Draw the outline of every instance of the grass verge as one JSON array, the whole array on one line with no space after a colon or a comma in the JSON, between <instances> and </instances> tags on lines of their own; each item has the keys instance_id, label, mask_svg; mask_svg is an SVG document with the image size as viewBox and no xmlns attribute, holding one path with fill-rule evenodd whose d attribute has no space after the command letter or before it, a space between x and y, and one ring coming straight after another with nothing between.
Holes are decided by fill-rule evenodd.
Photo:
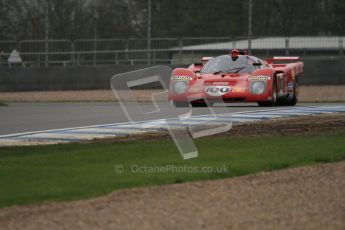
<instances>
[{"instance_id":1,"label":"grass verge","mask_svg":"<svg viewBox=\"0 0 345 230\"><path fill-rule=\"evenodd\" d=\"M0 148L0 207L42 202L71 200L92 197L102 195L118 189L142 186L150 186L201 180L208 180L233 177L264 171L269 171L292 167L328 162L333 162L345 160L345 132L334 134L324 134L316 136L276 137L241 137L231 138L227 137L200 139L194 141L199 151L199 158L185 161L180 157L173 142L169 140L158 140L114 143L71 144L67 145ZM148 173L134 173L129 170L135 165L142 166L163 166L172 165L176 167L211 167L215 169L224 165L230 167L228 172L185 172ZM115 167L122 164L124 168L123 173L115 173Z\"/></svg>"},{"instance_id":2,"label":"grass verge","mask_svg":"<svg viewBox=\"0 0 345 230\"><path fill-rule=\"evenodd\" d=\"M0 106L7 106L7 104L1 101L0 102Z\"/></svg>"}]
</instances>

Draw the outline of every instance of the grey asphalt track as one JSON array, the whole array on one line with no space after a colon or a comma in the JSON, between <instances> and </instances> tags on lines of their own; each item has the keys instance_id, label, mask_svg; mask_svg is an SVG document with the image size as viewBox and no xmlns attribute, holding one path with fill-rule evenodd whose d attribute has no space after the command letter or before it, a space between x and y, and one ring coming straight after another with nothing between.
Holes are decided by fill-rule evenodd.
<instances>
[{"instance_id":1,"label":"grey asphalt track","mask_svg":"<svg viewBox=\"0 0 345 230\"><path fill-rule=\"evenodd\" d=\"M127 118L121 107L118 103L110 102L98 103L93 103L9 103L8 106L0 107L0 135L27 132L55 129L106 124L128 122ZM254 103L248 104L231 104L226 108L231 112L238 112L273 109L259 107ZM163 109L166 118L173 118L182 113L186 109L178 109L166 106L162 103L158 105ZM207 114L209 110L206 108L193 108L193 115L200 115ZM161 118L161 115L152 113L149 119L157 119ZM322 104L300 104L297 106L305 106L320 105ZM141 104L144 110L150 106L150 104ZM136 106L133 102L130 106ZM213 108L217 110L217 107Z\"/></svg>"}]
</instances>

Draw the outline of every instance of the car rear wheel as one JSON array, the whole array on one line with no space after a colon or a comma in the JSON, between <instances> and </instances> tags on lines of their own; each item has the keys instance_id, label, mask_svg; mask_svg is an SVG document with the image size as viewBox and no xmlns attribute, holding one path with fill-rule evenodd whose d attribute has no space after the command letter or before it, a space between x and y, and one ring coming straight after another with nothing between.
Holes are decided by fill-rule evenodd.
<instances>
[{"instance_id":1,"label":"car rear wheel","mask_svg":"<svg viewBox=\"0 0 345 230\"><path fill-rule=\"evenodd\" d=\"M278 102L277 100L278 105L285 106L295 106L297 104L299 95L299 86L297 78L298 79L296 76L294 83L293 81L294 85L294 89L293 96L292 98L281 98Z\"/></svg>"}]
</instances>

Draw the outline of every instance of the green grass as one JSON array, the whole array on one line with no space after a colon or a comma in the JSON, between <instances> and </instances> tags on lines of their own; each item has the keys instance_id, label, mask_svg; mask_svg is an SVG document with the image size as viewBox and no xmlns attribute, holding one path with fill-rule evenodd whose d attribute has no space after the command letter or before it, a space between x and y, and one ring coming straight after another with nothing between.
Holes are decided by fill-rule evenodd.
<instances>
[{"instance_id":1,"label":"green grass","mask_svg":"<svg viewBox=\"0 0 345 230\"><path fill-rule=\"evenodd\" d=\"M211 138L194 140L199 150L199 158L184 161L177 151L174 143L168 140L143 141L120 143L103 143L26 147L0 148L0 207L13 205L52 201L72 200L102 195L121 188L181 183L188 181L204 180L226 178L264 171L269 171L292 167L345 160L345 133L328 135L287 137L265 137ZM135 174L129 171L130 165L162 166L171 164L175 166L217 167L224 164L229 166L229 173L149 173ZM123 174L115 173L115 165L125 165L125 170Z\"/></svg>"},{"instance_id":2,"label":"green grass","mask_svg":"<svg viewBox=\"0 0 345 230\"><path fill-rule=\"evenodd\" d=\"M0 106L7 106L7 104L1 101L0 102Z\"/></svg>"}]
</instances>

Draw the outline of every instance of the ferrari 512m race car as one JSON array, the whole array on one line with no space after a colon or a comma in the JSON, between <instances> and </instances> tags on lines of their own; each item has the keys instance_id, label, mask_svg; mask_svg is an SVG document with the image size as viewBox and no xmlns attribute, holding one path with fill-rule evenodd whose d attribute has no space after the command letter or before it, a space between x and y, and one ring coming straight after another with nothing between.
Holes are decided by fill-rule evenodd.
<instances>
[{"instance_id":1,"label":"ferrari 512m race car","mask_svg":"<svg viewBox=\"0 0 345 230\"><path fill-rule=\"evenodd\" d=\"M198 107L211 106L217 102L231 103L232 102L257 102L259 106L289 105L294 107L298 100L298 80L303 74L304 64L300 62L298 57L275 57L265 61L253 56L248 55L246 51L232 50L230 54L218 56L213 58L209 57L204 57L201 63L196 63L191 65L187 68L177 68L173 70L170 82L169 91L169 100L177 107L187 107L190 105Z\"/></svg>"}]
</instances>

